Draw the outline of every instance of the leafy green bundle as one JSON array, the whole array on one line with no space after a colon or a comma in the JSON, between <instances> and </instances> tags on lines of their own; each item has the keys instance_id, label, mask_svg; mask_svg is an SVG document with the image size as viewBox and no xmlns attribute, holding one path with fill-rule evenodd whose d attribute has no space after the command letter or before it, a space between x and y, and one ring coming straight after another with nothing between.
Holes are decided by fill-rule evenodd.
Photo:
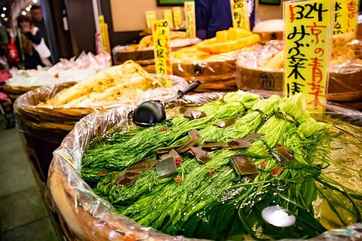
<instances>
[{"instance_id":1,"label":"leafy green bundle","mask_svg":"<svg viewBox=\"0 0 362 241\"><path fill-rule=\"evenodd\" d=\"M203 114L196 118L180 116L151 128L132 128L127 132L119 132L90 145L82 161L82 176L94 189L97 194L111 202L118 212L131 218L145 226L149 226L169 234L220 240L231 239L247 235L253 238L267 239L312 237L326 230L315 216L314 204L319 199L332 200L347 208L342 212L328 205L342 223L360 220L360 212L354 200L361 198L323 176L320 171L328 165L328 157L331 135L327 124L315 121L305 110L303 98L299 96L284 98L273 96L267 99L260 99L255 95L242 92L226 94L223 99L209 103L195 110ZM282 228L274 226L264 220L261 214L264 209L271 206L280 206L296 217L295 225ZM161 154L176 150L180 157L175 175L161 177L156 167Z\"/></svg>"}]
</instances>

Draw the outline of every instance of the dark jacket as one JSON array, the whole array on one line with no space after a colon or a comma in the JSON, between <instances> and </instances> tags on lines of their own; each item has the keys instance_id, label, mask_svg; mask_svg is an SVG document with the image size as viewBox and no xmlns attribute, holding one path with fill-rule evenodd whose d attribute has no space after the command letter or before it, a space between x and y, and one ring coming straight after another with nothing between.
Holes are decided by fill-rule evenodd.
<instances>
[{"instance_id":1,"label":"dark jacket","mask_svg":"<svg viewBox=\"0 0 362 241\"><path fill-rule=\"evenodd\" d=\"M228 29L232 26L232 16L231 11L230 0L195 0L196 14L196 22L197 34L199 38L203 39L215 37L217 31Z\"/></svg>"},{"instance_id":2,"label":"dark jacket","mask_svg":"<svg viewBox=\"0 0 362 241\"><path fill-rule=\"evenodd\" d=\"M39 45L41 43L42 37L42 36L39 30L37 30L35 34L29 33L31 32L25 33L23 33L24 38L22 38L22 42L21 44L24 57L23 61L25 69L36 69L38 65L39 66L44 66L38 53L31 44Z\"/></svg>"}]
</instances>

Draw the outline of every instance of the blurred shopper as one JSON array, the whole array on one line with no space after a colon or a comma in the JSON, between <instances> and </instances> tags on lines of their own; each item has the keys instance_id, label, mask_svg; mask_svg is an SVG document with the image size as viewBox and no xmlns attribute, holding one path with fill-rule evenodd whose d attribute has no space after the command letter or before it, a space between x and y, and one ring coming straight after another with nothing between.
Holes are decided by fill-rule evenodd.
<instances>
[{"instance_id":1,"label":"blurred shopper","mask_svg":"<svg viewBox=\"0 0 362 241\"><path fill-rule=\"evenodd\" d=\"M217 31L228 29L232 26L232 20L230 0L195 0L196 12L196 18L197 36L202 39L205 39L215 37Z\"/></svg>"},{"instance_id":2,"label":"blurred shopper","mask_svg":"<svg viewBox=\"0 0 362 241\"><path fill-rule=\"evenodd\" d=\"M44 39L47 45L48 45L48 40L47 33L43 16L41 7L39 6L41 5L33 5L31 8L31 16L34 27L35 25L39 30L39 31Z\"/></svg>"},{"instance_id":3,"label":"blurred shopper","mask_svg":"<svg viewBox=\"0 0 362 241\"><path fill-rule=\"evenodd\" d=\"M37 27L33 26L32 21L30 17L22 15L18 17L18 27L20 28L19 45L20 51L23 51L24 61L24 67L27 69L34 69L38 66L50 66L51 64L49 58L51 54L48 48L40 31Z\"/></svg>"},{"instance_id":4,"label":"blurred shopper","mask_svg":"<svg viewBox=\"0 0 362 241\"><path fill-rule=\"evenodd\" d=\"M4 68L8 68L7 53L7 49L9 40L7 30L5 26L1 25L0 26L0 69Z\"/></svg>"}]
</instances>

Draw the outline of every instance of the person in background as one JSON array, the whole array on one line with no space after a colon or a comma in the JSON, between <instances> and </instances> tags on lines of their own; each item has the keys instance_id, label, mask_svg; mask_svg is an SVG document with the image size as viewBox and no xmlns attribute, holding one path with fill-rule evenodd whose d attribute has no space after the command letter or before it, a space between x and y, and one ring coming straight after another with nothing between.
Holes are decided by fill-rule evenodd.
<instances>
[{"instance_id":1,"label":"person in background","mask_svg":"<svg viewBox=\"0 0 362 241\"><path fill-rule=\"evenodd\" d=\"M47 33L43 16L41 7L39 7L41 6L36 4L31 6L31 16L34 27L35 25L39 30L39 31L44 39L46 44L48 45L48 42Z\"/></svg>"},{"instance_id":2,"label":"person in background","mask_svg":"<svg viewBox=\"0 0 362 241\"><path fill-rule=\"evenodd\" d=\"M0 69L7 68L8 68L7 53L7 48L9 40L7 31L6 27L0 24Z\"/></svg>"},{"instance_id":3,"label":"person in background","mask_svg":"<svg viewBox=\"0 0 362 241\"><path fill-rule=\"evenodd\" d=\"M17 19L20 30L19 43L18 43L20 51L23 51L24 61L24 65L25 69L34 69L38 66L50 66L51 64L49 60L50 52L45 43L41 33L37 27L33 26L32 22L30 17L21 15Z\"/></svg>"},{"instance_id":4,"label":"person in background","mask_svg":"<svg viewBox=\"0 0 362 241\"><path fill-rule=\"evenodd\" d=\"M210 38L215 37L217 31L228 29L232 26L232 18L230 0L195 0L196 14L196 22L197 36L201 39L206 39Z\"/></svg>"}]
</instances>

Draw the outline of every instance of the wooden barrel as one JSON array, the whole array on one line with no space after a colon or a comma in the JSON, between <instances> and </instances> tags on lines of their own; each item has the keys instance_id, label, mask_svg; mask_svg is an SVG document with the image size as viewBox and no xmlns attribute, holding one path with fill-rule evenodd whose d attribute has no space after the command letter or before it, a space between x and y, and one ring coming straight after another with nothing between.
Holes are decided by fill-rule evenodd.
<instances>
[{"instance_id":1,"label":"wooden barrel","mask_svg":"<svg viewBox=\"0 0 362 241\"><path fill-rule=\"evenodd\" d=\"M115 109L98 115L94 114L89 115L77 123L75 127L66 137L57 151L55 151L51 168L49 172L49 180L48 184L54 202L60 215L67 227L67 231L71 233L74 240L94 241L92 240L105 241L114 240L121 241L128 240L181 241L191 241L191 239L180 236L170 236L156 231L147 227L143 227L124 216L118 214L112 209L108 203L101 199L93 192L89 185L84 182L79 174L81 165L82 156L87 145L95 137L104 135L106 131L116 126L121 127L127 125L127 118L128 114L125 110L119 109ZM330 114L351 122L357 125L362 125L362 117L360 113L328 105L327 109L334 112ZM93 122L93 126L88 124ZM346 151L351 151L352 148Z\"/></svg>"},{"instance_id":2,"label":"wooden barrel","mask_svg":"<svg viewBox=\"0 0 362 241\"><path fill-rule=\"evenodd\" d=\"M127 46L118 46L114 47L112 51L114 64L118 65L128 60L133 60L143 66L153 65L154 63L154 50L152 47L141 49L136 49L130 45L125 45ZM191 46L201 41L198 39L185 39L183 40L179 40L171 41L171 50L173 51L184 47Z\"/></svg>"},{"instance_id":3,"label":"wooden barrel","mask_svg":"<svg viewBox=\"0 0 362 241\"><path fill-rule=\"evenodd\" d=\"M198 79L202 83L196 91L202 92L209 91L217 91L215 90L223 91L234 90L237 88L235 80L236 60L227 60L223 61L215 61L187 63L177 62L173 63L173 74L180 76L191 82Z\"/></svg>"},{"instance_id":4,"label":"wooden barrel","mask_svg":"<svg viewBox=\"0 0 362 241\"><path fill-rule=\"evenodd\" d=\"M349 66L347 65L336 72L330 72L330 78L328 90L328 100L333 101L341 102L362 101L362 67ZM243 63L238 63L236 73L236 82L239 89L248 90L264 90L281 92L283 89L283 71L268 71L246 67L241 64Z\"/></svg>"}]
</instances>

